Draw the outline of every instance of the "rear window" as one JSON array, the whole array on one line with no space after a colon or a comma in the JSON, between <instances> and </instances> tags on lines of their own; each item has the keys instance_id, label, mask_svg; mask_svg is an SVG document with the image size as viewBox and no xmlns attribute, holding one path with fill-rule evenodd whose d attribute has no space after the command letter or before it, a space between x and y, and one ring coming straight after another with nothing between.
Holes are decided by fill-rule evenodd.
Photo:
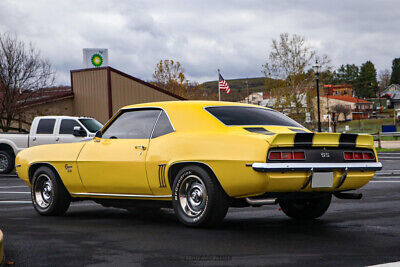
<instances>
[{"instance_id":1,"label":"rear window","mask_svg":"<svg viewBox=\"0 0 400 267\"><path fill-rule=\"evenodd\" d=\"M209 107L205 108L206 110L219 120L226 125L230 126L253 125L270 125L281 126L304 127L292 119L281 113L277 111L261 108L252 107L234 106L218 106L216 107Z\"/></svg>"},{"instance_id":2,"label":"rear window","mask_svg":"<svg viewBox=\"0 0 400 267\"><path fill-rule=\"evenodd\" d=\"M55 122L57 120L53 119L40 119L37 130L36 134L53 134Z\"/></svg>"}]
</instances>

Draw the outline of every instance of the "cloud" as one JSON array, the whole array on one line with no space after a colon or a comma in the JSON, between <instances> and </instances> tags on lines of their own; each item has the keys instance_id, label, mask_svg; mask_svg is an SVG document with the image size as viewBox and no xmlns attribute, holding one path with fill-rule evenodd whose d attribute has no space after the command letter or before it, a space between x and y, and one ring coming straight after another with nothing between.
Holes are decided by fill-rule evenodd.
<instances>
[{"instance_id":1,"label":"cloud","mask_svg":"<svg viewBox=\"0 0 400 267\"><path fill-rule=\"evenodd\" d=\"M0 5L0 32L15 32L22 40L33 43L52 63L57 72L57 82L61 84L69 84L69 69L82 68L82 48L97 47L108 48L110 65L135 76L147 80L151 79L156 63L162 59L175 59L182 63L190 80L203 81L216 79L216 70L220 68L225 78L253 77L261 75L261 67L268 55L272 38L278 38L281 32L295 33L306 36L319 53L329 55L334 65L349 63L361 64L367 60L372 60L378 69L390 68L392 58L399 57L398 46L400 39L397 27L400 23L400 13L396 0L354 1L284 1L265 1L259 0L237 1L186 1L182 0L160 1L151 0L127 1L108 1L104 0L90 1L77 0L71 1L55 1L1 0Z\"/></svg>"}]
</instances>

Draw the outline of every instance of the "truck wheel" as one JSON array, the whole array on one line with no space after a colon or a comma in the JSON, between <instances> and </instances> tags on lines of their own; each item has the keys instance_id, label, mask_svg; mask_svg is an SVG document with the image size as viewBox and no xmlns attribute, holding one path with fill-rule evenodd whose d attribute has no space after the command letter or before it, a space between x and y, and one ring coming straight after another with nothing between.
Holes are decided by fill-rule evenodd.
<instances>
[{"instance_id":1,"label":"truck wheel","mask_svg":"<svg viewBox=\"0 0 400 267\"><path fill-rule=\"evenodd\" d=\"M54 215L62 215L66 212L69 207L71 200L70 196L66 189L52 169L48 167L41 167L35 171L32 181L31 190L31 194L33 205L37 212L41 215L45 215L49 216Z\"/></svg>"},{"instance_id":2,"label":"truck wheel","mask_svg":"<svg viewBox=\"0 0 400 267\"><path fill-rule=\"evenodd\" d=\"M222 223L229 207L228 197L227 196L215 178L210 176L207 171L200 167L195 165L191 165L183 168L177 173L173 183L173 191L172 202L174 210L180 222L188 226L196 227L203 226L212 227Z\"/></svg>"},{"instance_id":3,"label":"truck wheel","mask_svg":"<svg viewBox=\"0 0 400 267\"><path fill-rule=\"evenodd\" d=\"M14 162L15 160L13 154L6 150L1 150L0 153L0 174L7 174L11 172L14 168Z\"/></svg>"},{"instance_id":4,"label":"truck wheel","mask_svg":"<svg viewBox=\"0 0 400 267\"><path fill-rule=\"evenodd\" d=\"M279 200L279 204L285 214L290 217L294 219L305 220L309 220L317 218L321 216L326 212L330 205L331 201L332 194L327 194L318 198L295 200Z\"/></svg>"}]
</instances>

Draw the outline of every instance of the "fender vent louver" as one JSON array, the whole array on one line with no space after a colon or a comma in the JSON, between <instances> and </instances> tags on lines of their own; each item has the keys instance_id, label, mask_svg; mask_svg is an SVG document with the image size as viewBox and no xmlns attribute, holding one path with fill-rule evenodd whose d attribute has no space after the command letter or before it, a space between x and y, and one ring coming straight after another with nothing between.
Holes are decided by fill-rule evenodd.
<instances>
[{"instance_id":1,"label":"fender vent louver","mask_svg":"<svg viewBox=\"0 0 400 267\"><path fill-rule=\"evenodd\" d=\"M165 172L166 164L162 164L158 165L159 167L159 168L158 172L160 188L165 188L166 186L165 176Z\"/></svg>"}]
</instances>

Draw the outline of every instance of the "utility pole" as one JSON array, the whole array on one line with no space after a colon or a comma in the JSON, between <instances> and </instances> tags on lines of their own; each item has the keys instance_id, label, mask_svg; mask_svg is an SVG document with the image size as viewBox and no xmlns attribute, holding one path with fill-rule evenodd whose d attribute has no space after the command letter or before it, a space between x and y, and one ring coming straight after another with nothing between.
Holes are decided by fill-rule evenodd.
<instances>
[{"instance_id":1,"label":"utility pole","mask_svg":"<svg viewBox=\"0 0 400 267\"><path fill-rule=\"evenodd\" d=\"M248 78L246 78L245 85L246 83L247 93L247 103L249 103L250 102L249 95L248 80Z\"/></svg>"}]
</instances>

